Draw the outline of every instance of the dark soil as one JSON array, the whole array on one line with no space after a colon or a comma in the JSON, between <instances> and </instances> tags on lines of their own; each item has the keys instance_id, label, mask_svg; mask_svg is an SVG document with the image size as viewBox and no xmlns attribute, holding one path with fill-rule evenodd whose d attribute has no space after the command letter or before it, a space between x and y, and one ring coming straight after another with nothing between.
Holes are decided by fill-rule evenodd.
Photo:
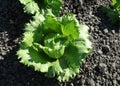
<instances>
[{"instance_id":1,"label":"dark soil","mask_svg":"<svg viewBox=\"0 0 120 86\"><path fill-rule=\"evenodd\" d=\"M30 19L29 15L24 13L21 5L18 0L0 0L0 86L120 86L120 24L118 24L114 25L109 22L107 17L100 10L102 6L109 6L111 1L112 0L64 0L65 4L62 13L71 12L77 15L77 19L81 22L80 23L88 25L90 28L90 33L91 37L90 38L93 43L94 50L91 53L86 59L85 63L81 66L81 71L78 76L77 75L75 79L70 80L69 82L63 83L59 83L56 79L52 78L47 78L43 76L45 75L39 72L35 72L34 69L27 67L19 62L16 55L16 51L18 50L20 40L22 37L24 25Z\"/></svg>"}]
</instances>

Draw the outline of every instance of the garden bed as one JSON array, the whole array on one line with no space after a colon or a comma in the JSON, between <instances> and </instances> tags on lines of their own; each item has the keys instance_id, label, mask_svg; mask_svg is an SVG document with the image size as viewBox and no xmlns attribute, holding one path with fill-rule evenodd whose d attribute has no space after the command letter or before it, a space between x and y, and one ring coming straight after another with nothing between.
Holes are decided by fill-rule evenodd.
<instances>
[{"instance_id":1,"label":"garden bed","mask_svg":"<svg viewBox=\"0 0 120 86\"><path fill-rule=\"evenodd\" d=\"M86 59L84 64L81 67L79 75L78 75L73 79L72 79L68 82L63 83L59 83L55 78L49 78L45 77L43 73L33 71L35 70L20 63L18 59L17 58L16 51L18 50L19 44L22 38L24 25L27 21L28 22L31 17L30 15L24 13L22 7L22 6L18 0L0 0L0 86L85 86L83 85L90 86L119 86L120 84L120 24L118 24L114 25L109 22L107 17L101 11L101 7L104 6L109 6L111 2L111 0L83 0L83 2L80 2L80 0L64 0L64 4L65 4L62 11L62 14L69 12L76 14L76 16L80 23L88 25L90 29L90 38L93 43L93 45L94 49Z\"/></svg>"}]
</instances>

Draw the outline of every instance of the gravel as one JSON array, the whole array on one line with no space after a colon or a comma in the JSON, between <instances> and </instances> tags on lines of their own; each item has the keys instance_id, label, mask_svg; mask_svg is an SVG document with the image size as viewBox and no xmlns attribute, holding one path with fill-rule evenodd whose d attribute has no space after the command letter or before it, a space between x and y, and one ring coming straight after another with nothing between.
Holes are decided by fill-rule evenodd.
<instances>
[{"instance_id":1,"label":"gravel","mask_svg":"<svg viewBox=\"0 0 120 86\"><path fill-rule=\"evenodd\" d=\"M0 86L120 86L120 24L114 25L109 22L107 18L101 11L101 7L104 6L110 6L111 0L64 0L64 6L61 15L67 13L65 12L70 12L76 14L76 16L80 23L88 25L90 29L90 35L91 35L90 39L93 43L93 50L90 54L86 59L84 64L82 65L81 66L79 75L78 75L73 79L72 79L68 82L63 83L59 83L55 78L49 78L45 77L43 73L37 72L36 72L31 68L27 67L19 62L16 55L16 51L17 51L19 46L19 42L20 42L22 37L24 25L30 19L30 15L24 13L21 5L18 0L0 0Z\"/></svg>"}]
</instances>

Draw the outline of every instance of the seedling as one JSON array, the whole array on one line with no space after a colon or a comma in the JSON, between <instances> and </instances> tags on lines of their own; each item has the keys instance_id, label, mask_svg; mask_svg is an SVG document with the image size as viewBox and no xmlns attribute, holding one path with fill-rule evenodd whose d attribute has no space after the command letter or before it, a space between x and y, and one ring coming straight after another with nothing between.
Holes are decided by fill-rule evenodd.
<instances>
[{"instance_id":1,"label":"seedling","mask_svg":"<svg viewBox=\"0 0 120 86\"><path fill-rule=\"evenodd\" d=\"M110 21L114 24L119 22L120 20L120 0L113 0L111 4L111 7L109 9L108 7L104 7L103 6L102 11L108 16L109 20Z\"/></svg>"}]
</instances>

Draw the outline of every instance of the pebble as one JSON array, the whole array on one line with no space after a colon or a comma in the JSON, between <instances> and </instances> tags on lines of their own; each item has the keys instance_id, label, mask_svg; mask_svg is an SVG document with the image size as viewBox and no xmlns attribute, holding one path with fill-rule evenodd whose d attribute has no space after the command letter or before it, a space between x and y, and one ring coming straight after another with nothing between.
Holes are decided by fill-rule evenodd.
<instances>
[{"instance_id":1,"label":"pebble","mask_svg":"<svg viewBox=\"0 0 120 86\"><path fill-rule=\"evenodd\" d=\"M115 30L112 30L112 33L115 34Z\"/></svg>"},{"instance_id":2,"label":"pebble","mask_svg":"<svg viewBox=\"0 0 120 86\"><path fill-rule=\"evenodd\" d=\"M6 56L6 52L4 50L1 54L4 56L5 54Z\"/></svg>"},{"instance_id":3,"label":"pebble","mask_svg":"<svg viewBox=\"0 0 120 86\"><path fill-rule=\"evenodd\" d=\"M104 33L108 33L108 29L104 29L103 31Z\"/></svg>"},{"instance_id":4,"label":"pebble","mask_svg":"<svg viewBox=\"0 0 120 86\"><path fill-rule=\"evenodd\" d=\"M102 54L103 54L102 50L99 49L97 52L101 55Z\"/></svg>"},{"instance_id":5,"label":"pebble","mask_svg":"<svg viewBox=\"0 0 120 86\"><path fill-rule=\"evenodd\" d=\"M113 82L114 86L116 86L117 82L116 80L111 81Z\"/></svg>"},{"instance_id":6,"label":"pebble","mask_svg":"<svg viewBox=\"0 0 120 86\"><path fill-rule=\"evenodd\" d=\"M95 86L100 86L99 82L98 84L97 82Z\"/></svg>"},{"instance_id":7,"label":"pebble","mask_svg":"<svg viewBox=\"0 0 120 86\"><path fill-rule=\"evenodd\" d=\"M98 69L99 72L103 74L107 71L107 65L104 63L100 63Z\"/></svg>"},{"instance_id":8,"label":"pebble","mask_svg":"<svg viewBox=\"0 0 120 86\"><path fill-rule=\"evenodd\" d=\"M91 86L95 86L95 83L93 79L90 79L90 84Z\"/></svg>"},{"instance_id":9,"label":"pebble","mask_svg":"<svg viewBox=\"0 0 120 86\"><path fill-rule=\"evenodd\" d=\"M3 60L4 59L3 56L0 55L0 60Z\"/></svg>"},{"instance_id":10,"label":"pebble","mask_svg":"<svg viewBox=\"0 0 120 86\"><path fill-rule=\"evenodd\" d=\"M74 84L72 83L70 83L70 86L74 86Z\"/></svg>"}]
</instances>

